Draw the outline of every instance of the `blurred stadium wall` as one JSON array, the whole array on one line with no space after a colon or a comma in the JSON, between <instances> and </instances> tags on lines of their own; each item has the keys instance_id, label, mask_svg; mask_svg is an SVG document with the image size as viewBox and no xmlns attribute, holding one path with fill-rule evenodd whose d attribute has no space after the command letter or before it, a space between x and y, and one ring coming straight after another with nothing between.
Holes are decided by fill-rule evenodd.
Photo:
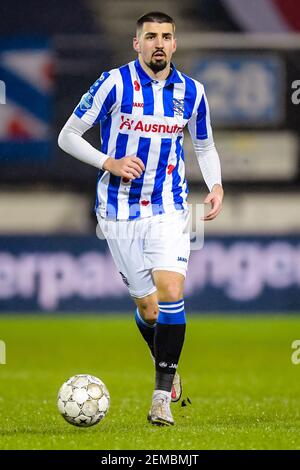
<instances>
[{"instance_id":1,"label":"blurred stadium wall","mask_svg":"<svg viewBox=\"0 0 300 470\"><path fill-rule=\"evenodd\" d=\"M221 158L226 196L223 213L214 221L205 226L205 244L202 250L192 252L186 290L188 308L192 311L257 312L300 312L300 171L299 158L300 118L300 3L295 0L164 0L160 1L116 0L51 0L45 9L39 0L2 0L0 10L0 313L11 311L124 311L132 308L132 303L107 250L105 243L97 238L93 204L97 172L63 153L57 146L57 135L82 95L102 72L135 58L131 47L136 18L147 11L162 10L174 17L177 23L178 50L174 58L177 67L204 83L209 100L216 144ZM187 134L186 139L187 178L190 184L190 203L203 202L206 190ZM97 129L89 131L87 138L95 145L100 145Z\"/></svg>"}]
</instances>

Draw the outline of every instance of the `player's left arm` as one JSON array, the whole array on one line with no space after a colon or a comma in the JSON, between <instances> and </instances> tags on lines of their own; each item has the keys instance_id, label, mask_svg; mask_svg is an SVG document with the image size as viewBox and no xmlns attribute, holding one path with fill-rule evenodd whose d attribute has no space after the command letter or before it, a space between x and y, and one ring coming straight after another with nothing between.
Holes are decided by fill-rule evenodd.
<instances>
[{"instance_id":1,"label":"player's left arm","mask_svg":"<svg viewBox=\"0 0 300 470\"><path fill-rule=\"evenodd\" d=\"M209 192L204 201L205 204L211 204L210 212L202 219L206 221L213 220L221 212L224 194L224 191L222 186L221 169L220 161L218 153L214 143L212 130L211 126L209 108L206 96L204 90L202 89L199 102L196 106L193 114L188 124L189 130L199 165L205 182L209 190Z\"/></svg>"},{"instance_id":2,"label":"player's left arm","mask_svg":"<svg viewBox=\"0 0 300 470\"><path fill-rule=\"evenodd\" d=\"M212 189L206 197L204 201L204 204L211 204L211 208L209 212L203 219L205 221L214 220L212 219L216 218L221 211L223 202L224 192L222 185L218 184L215 184Z\"/></svg>"}]
</instances>

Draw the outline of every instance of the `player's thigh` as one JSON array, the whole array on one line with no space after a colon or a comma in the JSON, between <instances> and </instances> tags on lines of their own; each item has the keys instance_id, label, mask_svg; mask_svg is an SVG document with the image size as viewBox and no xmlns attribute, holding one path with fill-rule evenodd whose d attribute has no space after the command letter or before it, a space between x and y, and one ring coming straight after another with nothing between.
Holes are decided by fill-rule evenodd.
<instances>
[{"instance_id":1,"label":"player's thigh","mask_svg":"<svg viewBox=\"0 0 300 470\"><path fill-rule=\"evenodd\" d=\"M144 266L143 242L138 233L134 233L135 222L127 221L121 221L105 220L98 217L99 225L105 237L116 266L121 276L124 283L127 287L131 296L135 298L142 298L155 292L156 288L150 270Z\"/></svg>"},{"instance_id":2,"label":"player's thigh","mask_svg":"<svg viewBox=\"0 0 300 470\"><path fill-rule=\"evenodd\" d=\"M159 216L152 217L150 229L147 234L144 252L145 254L145 265L151 269L153 273L157 270L163 270L177 272L185 277L190 253L189 215L188 211L177 211L172 213Z\"/></svg>"}]
</instances>

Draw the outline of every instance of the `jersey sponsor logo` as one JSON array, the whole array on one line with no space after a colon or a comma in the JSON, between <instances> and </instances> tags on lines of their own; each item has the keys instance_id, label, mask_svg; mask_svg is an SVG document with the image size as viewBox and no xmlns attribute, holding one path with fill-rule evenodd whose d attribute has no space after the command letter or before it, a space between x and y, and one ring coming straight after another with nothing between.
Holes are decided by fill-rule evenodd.
<instances>
[{"instance_id":1,"label":"jersey sponsor logo","mask_svg":"<svg viewBox=\"0 0 300 470\"><path fill-rule=\"evenodd\" d=\"M131 130L132 126L134 122L134 120L131 120L128 118L125 119L123 115L121 117L121 121L122 121L120 126L120 130L121 130L125 127L129 128L127 129L130 130Z\"/></svg>"},{"instance_id":2,"label":"jersey sponsor logo","mask_svg":"<svg viewBox=\"0 0 300 470\"><path fill-rule=\"evenodd\" d=\"M83 95L79 104L80 109L83 111L91 108L93 103L93 97L90 92L88 92Z\"/></svg>"},{"instance_id":3,"label":"jersey sponsor logo","mask_svg":"<svg viewBox=\"0 0 300 470\"><path fill-rule=\"evenodd\" d=\"M143 108L144 107L144 103L138 102L133 102L133 107L138 107Z\"/></svg>"},{"instance_id":4,"label":"jersey sponsor logo","mask_svg":"<svg viewBox=\"0 0 300 470\"><path fill-rule=\"evenodd\" d=\"M173 109L176 115L181 116L183 116L184 112L184 99L179 99L173 98Z\"/></svg>"},{"instance_id":5,"label":"jersey sponsor logo","mask_svg":"<svg viewBox=\"0 0 300 470\"><path fill-rule=\"evenodd\" d=\"M176 124L172 125L161 124L155 123L145 123L141 120L135 121L134 119L126 118L125 120L125 116L121 115L121 123L119 129L121 130L125 128L132 131L138 131L148 133L153 132L151 133L170 134L177 134L183 132L184 127Z\"/></svg>"}]
</instances>

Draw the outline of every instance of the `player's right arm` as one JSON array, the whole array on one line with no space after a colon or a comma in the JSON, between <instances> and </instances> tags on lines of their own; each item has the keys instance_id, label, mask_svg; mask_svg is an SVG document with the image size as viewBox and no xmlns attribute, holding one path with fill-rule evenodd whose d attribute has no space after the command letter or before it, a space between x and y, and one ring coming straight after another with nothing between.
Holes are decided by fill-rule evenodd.
<instances>
[{"instance_id":1,"label":"player's right arm","mask_svg":"<svg viewBox=\"0 0 300 470\"><path fill-rule=\"evenodd\" d=\"M144 164L140 158L133 156L127 156L117 160L111 157L105 160L103 167L103 169L108 171L114 175L126 178L130 180L140 177L145 170Z\"/></svg>"},{"instance_id":2,"label":"player's right arm","mask_svg":"<svg viewBox=\"0 0 300 470\"><path fill-rule=\"evenodd\" d=\"M106 170L117 176L128 178L130 180L140 177L142 173L145 169L142 160L137 157L124 157L117 160L96 149L83 138L83 134L94 125L98 124L107 117L115 103L116 93L115 85L109 73L105 73L92 85L87 93L83 95L80 102L70 117L61 131L58 138L58 145L62 150L83 162L91 165L99 169Z\"/></svg>"}]
</instances>

